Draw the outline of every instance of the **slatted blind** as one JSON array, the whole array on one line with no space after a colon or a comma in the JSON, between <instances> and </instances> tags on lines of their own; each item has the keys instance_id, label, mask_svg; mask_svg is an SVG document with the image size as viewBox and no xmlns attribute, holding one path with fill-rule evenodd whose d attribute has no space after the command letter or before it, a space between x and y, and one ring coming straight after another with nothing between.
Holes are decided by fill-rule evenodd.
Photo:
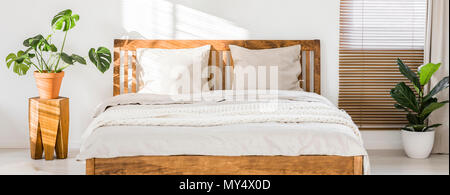
<instances>
[{"instance_id":1,"label":"slatted blind","mask_svg":"<svg viewBox=\"0 0 450 195\"><path fill-rule=\"evenodd\" d=\"M423 64L424 58L424 48L427 12L427 0L341 0L340 25L340 61L339 75L340 79L339 102L339 107L347 111L361 130L398 130L407 123L404 112L397 110L393 106L395 102L390 95L390 90L400 81L408 81L400 74L396 61L397 57L401 59L414 70L417 71L417 67Z\"/></svg>"}]
</instances>

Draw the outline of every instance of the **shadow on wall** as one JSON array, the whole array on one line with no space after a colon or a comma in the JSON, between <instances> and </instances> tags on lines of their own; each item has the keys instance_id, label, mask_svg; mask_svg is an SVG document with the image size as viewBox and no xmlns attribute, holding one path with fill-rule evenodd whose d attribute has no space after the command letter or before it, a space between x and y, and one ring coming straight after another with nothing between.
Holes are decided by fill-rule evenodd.
<instances>
[{"instance_id":1,"label":"shadow on wall","mask_svg":"<svg viewBox=\"0 0 450 195\"><path fill-rule=\"evenodd\" d=\"M122 25L124 32L120 37L124 39L211 39L248 39L248 31L231 22L213 15L179 4L164 0L156 0L152 1L140 0L135 1L122 1ZM210 2L204 2L210 4Z\"/></svg>"}]
</instances>

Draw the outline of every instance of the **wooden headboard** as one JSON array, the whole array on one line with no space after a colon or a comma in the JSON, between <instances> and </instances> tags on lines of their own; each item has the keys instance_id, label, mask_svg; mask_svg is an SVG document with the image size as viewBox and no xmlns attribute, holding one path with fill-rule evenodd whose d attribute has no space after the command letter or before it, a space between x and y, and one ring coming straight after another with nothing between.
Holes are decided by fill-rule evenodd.
<instances>
[{"instance_id":1,"label":"wooden headboard","mask_svg":"<svg viewBox=\"0 0 450 195\"><path fill-rule=\"evenodd\" d=\"M302 73L299 77L301 87L305 90L320 94L321 90L320 80L320 40L126 40L116 39L114 42L114 69L113 78L114 86L113 92L114 96L126 93L135 93L137 89L136 64L136 48L143 48L179 49L200 47L206 45L211 45L211 53L209 61L209 66L216 66L223 70L220 77L220 81L216 81L215 90L229 89L229 81L227 81L228 76L231 72L229 67L233 67L233 62L228 45L235 45L251 49L267 49L292 46L300 44L302 48L301 60L302 64Z\"/></svg>"}]
</instances>

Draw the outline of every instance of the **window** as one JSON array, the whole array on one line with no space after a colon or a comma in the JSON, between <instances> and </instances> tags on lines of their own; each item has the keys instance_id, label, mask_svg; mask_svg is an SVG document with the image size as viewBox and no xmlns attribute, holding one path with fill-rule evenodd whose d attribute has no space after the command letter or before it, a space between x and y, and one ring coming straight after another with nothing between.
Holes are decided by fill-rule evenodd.
<instances>
[{"instance_id":1,"label":"window","mask_svg":"<svg viewBox=\"0 0 450 195\"><path fill-rule=\"evenodd\" d=\"M400 81L409 82L400 74L396 61L397 57L401 59L416 72L418 66L423 65L427 12L427 0L341 0L340 25L340 46L339 75L340 79L339 102L339 107L347 111L361 130L398 130L406 124L405 113L394 108L394 101L390 95L390 90Z\"/></svg>"}]
</instances>

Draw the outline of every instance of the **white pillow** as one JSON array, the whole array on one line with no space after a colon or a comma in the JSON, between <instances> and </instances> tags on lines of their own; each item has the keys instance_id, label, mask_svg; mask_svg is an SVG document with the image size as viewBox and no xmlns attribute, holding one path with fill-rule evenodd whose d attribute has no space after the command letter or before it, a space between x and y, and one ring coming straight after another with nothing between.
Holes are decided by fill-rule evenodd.
<instances>
[{"instance_id":1,"label":"white pillow","mask_svg":"<svg viewBox=\"0 0 450 195\"><path fill-rule=\"evenodd\" d=\"M268 89L275 90L301 90L300 85L299 87L300 82L298 78L301 72L300 53L301 55L301 45L272 49L252 50L230 44L231 53L234 64L234 78L233 89L238 90L264 90ZM278 70L278 74L275 73L276 69Z\"/></svg>"},{"instance_id":2,"label":"white pillow","mask_svg":"<svg viewBox=\"0 0 450 195\"><path fill-rule=\"evenodd\" d=\"M207 45L202 47L189 49L165 49L143 48L137 49L137 53L139 81L142 86L139 87L138 93L148 93L165 95L191 94L210 90L208 83L208 64L211 45Z\"/></svg>"}]
</instances>

